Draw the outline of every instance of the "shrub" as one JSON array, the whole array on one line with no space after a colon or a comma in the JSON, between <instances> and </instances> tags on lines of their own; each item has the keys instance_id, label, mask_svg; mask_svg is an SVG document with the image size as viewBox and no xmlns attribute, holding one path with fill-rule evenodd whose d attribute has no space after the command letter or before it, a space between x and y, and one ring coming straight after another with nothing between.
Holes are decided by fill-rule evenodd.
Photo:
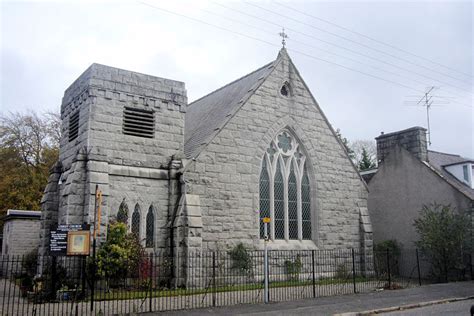
<instances>
[{"instance_id":1,"label":"shrub","mask_svg":"<svg viewBox=\"0 0 474 316\"><path fill-rule=\"evenodd\" d=\"M301 259L299 253L294 260L285 260L284 265L285 265L286 273L288 277L289 280L298 280L302 268L302 264Z\"/></svg>"},{"instance_id":2,"label":"shrub","mask_svg":"<svg viewBox=\"0 0 474 316\"><path fill-rule=\"evenodd\" d=\"M241 243L238 243L233 249L228 252L229 255L232 260L232 268L235 269L240 270L240 271L245 273L246 274L252 274L252 259L247 248Z\"/></svg>"},{"instance_id":3,"label":"shrub","mask_svg":"<svg viewBox=\"0 0 474 316\"><path fill-rule=\"evenodd\" d=\"M466 216L457 212L448 205L442 205L434 203L428 206L423 206L420 216L414 223L415 228L419 235L419 239L416 244L424 255L430 260L432 268L432 273L438 280L447 282L449 271L459 271L464 270L466 266L463 261L463 257L470 247L468 242L469 224L470 222Z\"/></svg>"},{"instance_id":4,"label":"shrub","mask_svg":"<svg viewBox=\"0 0 474 316\"><path fill-rule=\"evenodd\" d=\"M395 240L386 240L376 244L374 247L375 256L376 256L377 269L379 273L384 274L388 273L387 254L388 250L389 258L390 270L391 274L396 275L399 273L399 260L401 253L401 245Z\"/></svg>"}]
</instances>

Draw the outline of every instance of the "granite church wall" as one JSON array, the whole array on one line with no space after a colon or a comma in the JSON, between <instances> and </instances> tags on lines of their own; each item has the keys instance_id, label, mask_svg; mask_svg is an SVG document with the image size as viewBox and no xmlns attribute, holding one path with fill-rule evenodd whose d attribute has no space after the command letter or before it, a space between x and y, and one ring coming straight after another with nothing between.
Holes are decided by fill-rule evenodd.
<instances>
[{"instance_id":1,"label":"granite church wall","mask_svg":"<svg viewBox=\"0 0 474 316\"><path fill-rule=\"evenodd\" d=\"M201 205L203 225L202 240L204 248L213 249L228 248L240 242L261 247L263 243L259 238L259 179L262 158L272 139L283 127L291 130L304 147L310 161L312 214L312 241L280 240L271 243L273 247L280 249L333 249L337 248L360 247L363 237L360 231L360 214L363 210L367 219L367 189L348 157L342 145L337 138L297 72L286 55L269 76L252 95L201 153L185 174L189 193L201 195ZM285 80L291 84L292 97L285 97L280 94L280 89ZM371 238L365 241L365 247L371 247Z\"/></svg>"}]
</instances>

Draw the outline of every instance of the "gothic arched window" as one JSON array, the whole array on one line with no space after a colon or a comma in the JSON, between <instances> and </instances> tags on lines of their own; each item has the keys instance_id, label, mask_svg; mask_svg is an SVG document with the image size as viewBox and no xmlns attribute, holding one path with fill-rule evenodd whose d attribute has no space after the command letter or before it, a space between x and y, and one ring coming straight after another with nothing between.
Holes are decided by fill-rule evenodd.
<instances>
[{"instance_id":1,"label":"gothic arched window","mask_svg":"<svg viewBox=\"0 0 474 316\"><path fill-rule=\"evenodd\" d=\"M289 131L283 130L272 141L263 158L260 176L260 223L264 217L271 217L270 228L270 238L275 239L296 240L311 239L312 235L311 226L311 204L310 183L308 174L307 161L302 149L296 138L291 135ZM263 225L261 222L260 227L260 237L263 238Z\"/></svg>"},{"instance_id":2,"label":"gothic arched window","mask_svg":"<svg viewBox=\"0 0 474 316\"><path fill-rule=\"evenodd\" d=\"M139 238L140 238L140 207L137 203L136 205L133 214L132 213L131 232L134 234Z\"/></svg>"},{"instance_id":3,"label":"gothic arched window","mask_svg":"<svg viewBox=\"0 0 474 316\"><path fill-rule=\"evenodd\" d=\"M128 212L129 212L127 204L125 202L125 198L120 205L117 214L116 218L117 222L121 222L127 224L128 220Z\"/></svg>"},{"instance_id":4,"label":"gothic arched window","mask_svg":"<svg viewBox=\"0 0 474 316\"><path fill-rule=\"evenodd\" d=\"M154 247L154 215L153 206L150 206L147 214L146 221L146 240L145 244L147 248L151 248Z\"/></svg>"},{"instance_id":5,"label":"gothic arched window","mask_svg":"<svg viewBox=\"0 0 474 316\"><path fill-rule=\"evenodd\" d=\"M270 217L270 193L269 172L267 168L266 160L264 159L262 163L262 168L260 176L260 183L259 187L260 197L260 217L262 218L266 217ZM263 222L264 221L260 220L260 237L263 238L264 236L264 227ZM268 234L271 232L267 232Z\"/></svg>"}]
</instances>

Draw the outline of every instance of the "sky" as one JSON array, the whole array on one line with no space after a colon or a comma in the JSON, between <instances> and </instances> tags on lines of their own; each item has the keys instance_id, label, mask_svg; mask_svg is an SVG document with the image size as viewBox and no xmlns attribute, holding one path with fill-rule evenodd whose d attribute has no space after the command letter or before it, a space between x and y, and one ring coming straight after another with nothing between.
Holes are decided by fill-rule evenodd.
<instances>
[{"instance_id":1,"label":"sky","mask_svg":"<svg viewBox=\"0 0 474 316\"><path fill-rule=\"evenodd\" d=\"M383 132L387 133L416 126L427 126L426 108L416 103L431 86L436 88L431 92L433 104L430 109L431 144L430 149L474 158L473 45L473 23L474 9L472 1L233 1L193 1L189 0L163 1L144 0L134 1L14 1L2 0L0 6L1 37L0 42L0 114L12 111L59 111L64 90L93 62L185 82L190 102L250 72L275 59L282 44L279 34L284 26L288 38L286 44L289 55L334 128L341 130L343 136L350 140L372 140Z\"/></svg>"}]
</instances>

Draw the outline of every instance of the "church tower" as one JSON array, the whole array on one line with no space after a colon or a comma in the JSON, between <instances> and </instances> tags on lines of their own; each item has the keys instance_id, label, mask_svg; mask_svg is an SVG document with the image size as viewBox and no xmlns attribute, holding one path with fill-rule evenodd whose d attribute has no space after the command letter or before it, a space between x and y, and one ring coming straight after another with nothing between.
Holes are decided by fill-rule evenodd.
<instances>
[{"instance_id":1,"label":"church tower","mask_svg":"<svg viewBox=\"0 0 474 316\"><path fill-rule=\"evenodd\" d=\"M101 239L105 237L106 226L109 221L118 219L127 222L129 228L138 234L144 246L155 249L164 247L166 231L160 231L166 226L170 204L170 187L176 187L176 171L180 166L184 140L184 119L187 103L185 83L96 64L92 64L65 92L61 107L62 122L59 161L53 169L42 202L42 240L40 254L48 254L49 230L52 224L76 224L93 223L94 217L95 187L99 187L103 197L102 204Z\"/></svg>"}]
</instances>

